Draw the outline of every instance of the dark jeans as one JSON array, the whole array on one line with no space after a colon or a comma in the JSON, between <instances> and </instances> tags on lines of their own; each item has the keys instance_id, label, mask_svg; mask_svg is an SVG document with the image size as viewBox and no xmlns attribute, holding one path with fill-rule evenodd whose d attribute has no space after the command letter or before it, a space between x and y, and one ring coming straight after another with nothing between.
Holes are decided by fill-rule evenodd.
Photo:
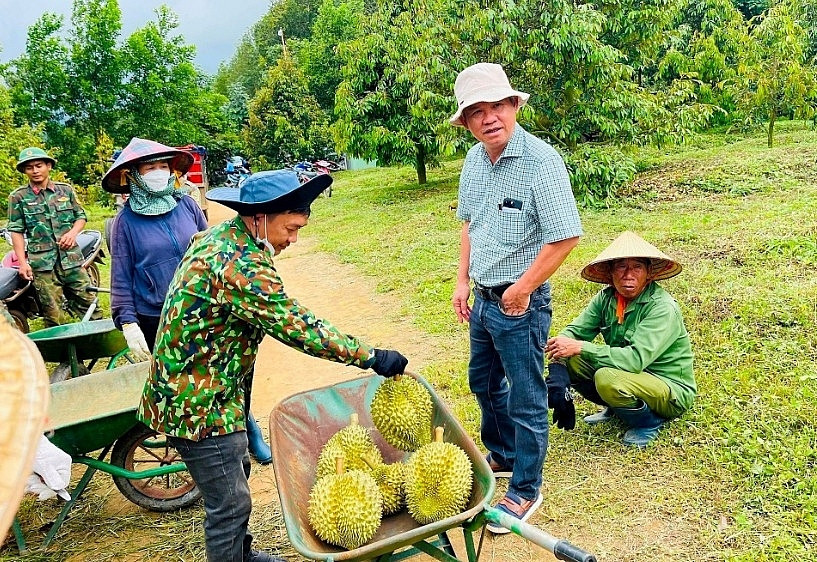
<instances>
[{"instance_id":1,"label":"dark jeans","mask_svg":"<svg viewBox=\"0 0 817 562\"><path fill-rule=\"evenodd\" d=\"M154 349L160 318L159 316L146 316L136 313L138 323L145 337L146 342L150 350Z\"/></svg>"},{"instance_id":2,"label":"dark jeans","mask_svg":"<svg viewBox=\"0 0 817 562\"><path fill-rule=\"evenodd\" d=\"M207 558L208 562L243 562L249 554L250 536L247 531L251 508L251 500L248 479L250 472L250 462L247 450L247 432L240 431L225 435L218 435L195 441L168 436L168 441L179 452L204 499L205 517L204 527Z\"/></svg>"},{"instance_id":3,"label":"dark jeans","mask_svg":"<svg viewBox=\"0 0 817 562\"><path fill-rule=\"evenodd\" d=\"M525 499L536 499L542 480L542 471L548 444L548 415L547 390L544 378L544 348L550 327L552 311L549 284L532 293L529 309L522 316L509 316L503 313L496 301L484 299L477 293L470 320L470 343L469 384L478 401L482 413L481 436L483 443L498 463L514 467L509 489Z\"/></svg>"}]
</instances>

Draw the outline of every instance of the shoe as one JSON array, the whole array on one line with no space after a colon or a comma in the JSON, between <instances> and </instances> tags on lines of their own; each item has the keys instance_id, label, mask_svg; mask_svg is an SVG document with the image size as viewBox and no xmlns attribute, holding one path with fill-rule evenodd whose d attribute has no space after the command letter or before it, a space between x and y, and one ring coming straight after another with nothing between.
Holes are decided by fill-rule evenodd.
<instances>
[{"instance_id":1,"label":"shoe","mask_svg":"<svg viewBox=\"0 0 817 562\"><path fill-rule=\"evenodd\" d=\"M667 420L653 413L648 406L644 402L639 400L639 404L635 409L623 408L614 408L615 413L625 424L631 428L624 434L623 441L626 445L644 448L657 437L660 428Z\"/></svg>"},{"instance_id":2,"label":"shoe","mask_svg":"<svg viewBox=\"0 0 817 562\"><path fill-rule=\"evenodd\" d=\"M540 492L535 500L526 500L509 490L504 497L495 507L499 510L521 521L527 521L530 517L542 503L543 497ZM487 529L494 534L506 534L510 532L510 529L489 522Z\"/></svg>"},{"instance_id":3,"label":"shoe","mask_svg":"<svg viewBox=\"0 0 817 562\"><path fill-rule=\"evenodd\" d=\"M494 460L490 452L486 457L486 461L487 461L492 471L495 478L511 478L513 474L512 469L500 464Z\"/></svg>"},{"instance_id":4,"label":"shoe","mask_svg":"<svg viewBox=\"0 0 817 562\"><path fill-rule=\"evenodd\" d=\"M247 429L248 447L250 455L258 462L263 465L269 464L272 460L272 453L269 445L265 442L259 426L251 412L247 417Z\"/></svg>"},{"instance_id":5,"label":"shoe","mask_svg":"<svg viewBox=\"0 0 817 562\"><path fill-rule=\"evenodd\" d=\"M286 562L286 559L281 557L271 555L263 551L251 550L249 554L245 558L245 562Z\"/></svg>"},{"instance_id":6,"label":"shoe","mask_svg":"<svg viewBox=\"0 0 817 562\"><path fill-rule=\"evenodd\" d=\"M594 425L606 422L615 419L615 413L611 407L606 407L602 410L594 414L586 416L582 419L589 425Z\"/></svg>"}]
</instances>

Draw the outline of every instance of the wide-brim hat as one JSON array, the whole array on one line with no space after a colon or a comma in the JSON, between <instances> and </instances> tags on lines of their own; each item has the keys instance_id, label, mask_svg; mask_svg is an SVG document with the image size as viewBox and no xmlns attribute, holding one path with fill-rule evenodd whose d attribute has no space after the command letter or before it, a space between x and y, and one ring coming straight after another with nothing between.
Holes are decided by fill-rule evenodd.
<instances>
[{"instance_id":1,"label":"wide-brim hat","mask_svg":"<svg viewBox=\"0 0 817 562\"><path fill-rule=\"evenodd\" d=\"M518 97L520 108L526 104L530 95L512 88L506 74L500 65L492 63L478 63L461 71L457 77L454 86L454 91L458 106L456 112L450 117L450 123L455 126L465 126L462 117L462 111L472 105L482 102L495 102L511 97Z\"/></svg>"},{"instance_id":2,"label":"wide-brim hat","mask_svg":"<svg viewBox=\"0 0 817 562\"><path fill-rule=\"evenodd\" d=\"M102 185L105 190L112 193L130 193L130 187L125 174L138 163L164 159L170 159L170 169L184 175L190 169L194 160L192 155L188 152L164 145L154 141L134 137L120 153L109 170L102 176Z\"/></svg>"},{"instance_id":3,"label":"wide-brim hat","mask_svg":"<svg viewBox=\"0 0 817 562\"><path fill-rule=\"evenodd\" d=\"M210 190L206 194L206 199L219 203L237 211L242 216L252 216L256 214L271 214L309 208L311 204L333 181L329 174L320 174L305 183L301 184L297 173L291 170L280 169L259 172L251 175L237 188L223 187Z\"/></svg>"},{"instance_id":4,"label":"wide-brim hat","mask_svg":"<svg viewBox=\"0 0 817 562\"><path fill-rule=\"evenodd\" d=\"M41 160L50 162L52 166L56 165L56 159L55 159L43 149L38 147L29 147L24 149L20 152L16 166L17 170L22 173L25 165L28 162L36 160Z\"/></svg>"},{"instance_id":5,"label":"wide-brim hat","mask_svg":"<svg viewBox=\"0 0 817 562\"><path fill-rule=\"evenodd\" d=\"M650 272L649 277L653 280L660 280L669 278L679 274L682 270L681 264L659 250L636 234L630 231L625 231L619 236L590 263L581 272L581 276L588 281L606 284L612 284L612 279L610 267L612 261L629 258L645 258L650 260Z\"/></svg>"}]
</instances>

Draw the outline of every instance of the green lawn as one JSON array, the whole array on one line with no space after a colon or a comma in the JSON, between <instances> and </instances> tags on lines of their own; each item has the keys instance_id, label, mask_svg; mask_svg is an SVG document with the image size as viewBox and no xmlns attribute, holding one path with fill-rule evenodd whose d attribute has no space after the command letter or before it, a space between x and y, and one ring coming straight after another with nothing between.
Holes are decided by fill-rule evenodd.
<instances>
[{"instance_id":1,"label":"green lawn","mask_svg":"<svg viewBox=\"0 0 817 562\"><path fill-rule=\"evenodd\" d=\"M684 273L661 284L679 300L693 341L700 394L693 408L663 431L655 446L641 452L620 445L621 425L588 427L580 422L572 433L553 428L544 484L545 503L533 522L594 552L602 560L718 561L816 560L817 465L817 373L817 133L797 123L781 123L774 148L767 150L762 130L756 136L708 135L685 147L671 150L642 149L638 155L640 176L608 209L580 209L586 236L553 279L554 333L576 315L600 287L580 279L578 271L624 229L633 230L684 264ZM319 240L322 248L376 279L380 291L392 293L419 328L436 337L447 354L423 370L476 439L479 413L466 384L467 328L456 323L450 305L458 257L459 224L449 206L455 198L461 159L429 171L429 184L417 186L413 168L403 167L338 173L333 198L317 200L306 236ZM185 513L117 521L117 532L147 527L169 545L202 541L195 516ZM81 542L56 544L55 560L82 551ZM89 226L100 228L109 211L91 207ZM595 411L593 404L578 402L579 416ZM91 493L87 512L73 517L93 517L94 499ZM515 559L542 559L541 553L522 553Z\"/></svg>"}]
</instances>

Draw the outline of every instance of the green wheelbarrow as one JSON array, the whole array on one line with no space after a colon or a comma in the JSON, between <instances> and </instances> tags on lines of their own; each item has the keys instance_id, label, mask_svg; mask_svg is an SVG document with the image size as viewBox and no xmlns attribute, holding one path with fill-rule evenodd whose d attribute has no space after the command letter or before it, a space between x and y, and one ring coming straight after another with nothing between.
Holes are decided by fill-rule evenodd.
<instances>
[{"instance_id":1,"label":"green wheelbarrow","mask_svg":"<svg viewBox=\"0 0 817 562\"><path fill-rule=\"evenodd\" d=\"M99 359L109 358L107 368L111 370L122 357L129 361L127 344L121 331L117 329L111 319L85 321L55 326L26 334L35 343L45 362L55 363L59 364L49 376L52 383L88 374Z\"/></svg>"},{"instance_id":2,"label":"green wheelbarrow","mask_svg":"<svg viewBox=\"0 0 817 562\"><path fill-rule=\"evenodd\" d=\"M456 444L466 452L474 470L472 494L466 510L457 515L431 524L419 525L406 511L384 518L378 531L370 542L353 550L344 550L321 541L310 527L307 514L309 494L314 481L317 458L324 443L336 432L347 425L351 414L357 412L361 426L373 427L370 408L374 393L384 378L377 376L364 377L293 395L277 405L270 415L270 434L276 480L288 536L295 549L306 558L328 562L374 560L381 562L403 559L421 552L443 561L454 562L459 561L447 533L456 528L462 528L467 561L478 561L488 522L498 524L550 551L559 559L580 562L595 562L595 557L566 541L558 539L534 526L506 515L490 505L495 489L495 479L482 453L430 385L419 376L412 375L429 389L434 405L433 426L444 426L444 441ZM391 447L376 430L371 433L386 463L406 461L409 454ZM475 544L474 535L479 532L479 546Z\"/></svg>"},{"instance_id":3,"label":"green wheelbarrow","mask_svg":"<svg viewBox=\"0 0 817 562\"><path fill-rule=\"evenodd\" d=\"M173 511L194 504L201 495L181 458L163 437L137 420L135 414L147 377L149 363L143 362L94 373L50 385L49 429L46 434L51 442L70 455L73 462L88 466L76 487L70 493L71 499L66 502L43 542L43 548L51 543L69 512L85 490L96 471L110 473L116 486L127 499L145 509L161 512ZM25 541L19 524L16 520L13 527L19 549L25 551ZM100 451L98 455L90 456L94 451ZM104 460L110 451L110 461Z\"/></svg>"}]
</instances>

